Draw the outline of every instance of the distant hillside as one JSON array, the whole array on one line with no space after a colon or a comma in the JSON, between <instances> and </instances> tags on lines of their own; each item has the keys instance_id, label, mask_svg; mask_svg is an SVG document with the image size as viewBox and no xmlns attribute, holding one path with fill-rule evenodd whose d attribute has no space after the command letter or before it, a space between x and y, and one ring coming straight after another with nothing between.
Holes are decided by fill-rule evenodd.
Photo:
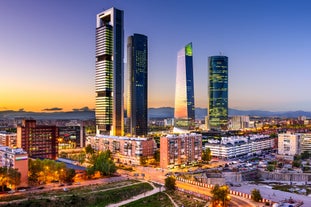
<instances>
[{"instance_id":1,"label":"distant hillside","mask_svg":"<svg viewBox=\"0 0 311 207\"><path fill-rule=\"evenodd\" d=\"M84 120L95 119L95 112L92 110L79 111L61 112L36 112L16 111L9 110L5 111L0 111L0 119L28 118L39 119L77 119ZM253 110L243 110L229 109L229 116L240 115L244 115L266 117L276 117L293 118L301 116L311 117L311 112L299 111L274 112L269 111ZM149 118L153 119L174 118L174 108L170 107L162 107L160 108L148 108L148 114ZM207 108L196 108L195 115L197 119L204 119L207 114Z\"/></svg>"},{"instance_id":2,"label":"distant hillside","mask_svg":"<svg viewBox=\"0 0 311 207\"><path fill-rule=\"evenodd\" d=\"M9 110L11 111L0 111L0 119L5 119L24 118L43 119L70 119L85 120L94 119L95 117L95 112L90 110L88 111L80 111L60 112L35 112L17 111L13 111Z\"/></svg>"}]
</instances>

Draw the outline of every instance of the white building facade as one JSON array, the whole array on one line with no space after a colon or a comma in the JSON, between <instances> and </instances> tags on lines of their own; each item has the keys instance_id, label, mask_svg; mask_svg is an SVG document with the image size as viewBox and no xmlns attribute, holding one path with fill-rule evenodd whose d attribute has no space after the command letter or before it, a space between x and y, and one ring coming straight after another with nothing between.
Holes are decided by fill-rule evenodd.
<instances>
[{"instance_id":1,"label":"white building facade","mask_svg":"<svg viewBox=\"0 0 311 207\"><path fill-rule=\"evenodd\" d=\"M209 140L209 143L205 144L205 148L210 148L213 157L226 158L232 158L237 157L242 155L255 154L253 153L258 154L265 150L273 149L275 147L274 144L274 138L271 138L267 135L256 135L248 137L240 136L226 137L222 137L221 140Z\"/></svg>"}]
</instances>

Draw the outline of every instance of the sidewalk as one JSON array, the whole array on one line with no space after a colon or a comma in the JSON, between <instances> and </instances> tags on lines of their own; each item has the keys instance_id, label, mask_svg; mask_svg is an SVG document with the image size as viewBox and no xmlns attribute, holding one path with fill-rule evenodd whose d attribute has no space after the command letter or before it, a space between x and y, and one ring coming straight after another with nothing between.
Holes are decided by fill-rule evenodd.
<instances>
[{"instance_id":1,"label":"sidewalk","mask_svg":"<svg viewBox=\"0 0 311 207\"><path fill-rule=\"evenodd\" d=\"M110 204L106 207L116 207L127 204L140 199L146 197L150 196L159 192L159 189L154 186L153 183L148 182L154 189L150 191L143 193L133 197L130 199L122 201L118 203L112 204Z\"/></svg>"}]
</instances>

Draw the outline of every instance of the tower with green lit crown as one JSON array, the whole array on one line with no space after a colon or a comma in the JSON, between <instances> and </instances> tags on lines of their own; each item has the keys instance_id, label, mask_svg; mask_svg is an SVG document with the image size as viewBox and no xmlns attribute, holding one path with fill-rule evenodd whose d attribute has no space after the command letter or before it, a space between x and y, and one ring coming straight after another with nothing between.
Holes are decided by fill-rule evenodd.
<instances>
[{"instance_id":1,"label":"tower with green lit crown","mask_svg":"<svg viewBox=\"0 0 311 207\"><path fill-rule=\"evenodd\" d=\"M192 43L189 43L183 48L178 52L177 63L176 77L175 100L174 120L175 122L174 126L175 126L174 130L177 131L180 129L183 130L187 130L194 129L195 117L194 91L193 72L193 56Z\"/></svg>"},{"instance_id":2,"label":"tower with green lit crown","mask_svg":"<svg viewBox=\"0 0 311 207\"><path fill-rule=\"evenodd\" d=\"M124 111L123 107L124 99L123 101L124 75L123 61L124 47L124 34L123 11L115 8L111 8L102 12L97 15L96 32L96 84L95 88L96 92L96 106L95 110L96 124L96 134L104 134L120 136L124 135Z\"/></svg>"},{"instance_id":3,"label":"tower with green lit crown","mask_svg":"<svg viewBox=\"0 0 311 207\"><path fill-rule=\"evenodd\" d=\"M208 104L208 129L223 130L228 128L228 57L224 56L212 56L208 58L208 99L209 97Z\"/></svg>"}]
</instances>

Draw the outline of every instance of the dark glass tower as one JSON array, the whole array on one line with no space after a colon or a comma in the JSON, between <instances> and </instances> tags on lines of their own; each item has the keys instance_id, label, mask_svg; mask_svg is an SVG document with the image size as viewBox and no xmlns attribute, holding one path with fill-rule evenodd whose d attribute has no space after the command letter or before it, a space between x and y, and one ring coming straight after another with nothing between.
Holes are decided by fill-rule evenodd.
<instances>
[{"instance_id":1,"label":"dark glass tower","mask_svg":"<svg viewBox=\"0 0 311 207\"><path fill-rule=\"evenodd\" d=\"M143 136L148 134L148 43L147 36L139 34L135 34L128 37L127 49L128 55L127 54L128 64L128 75L129 79L128 86L128 94L127 115L129 127L128 128L130 135Z\"/></svg>"},{"instance_id":2,"label":"dark glass tower","mask_svg":"<svg viewBox=\"0 0 311 207\"><path fill-rule=\"evenodd\" d=\"M228 121L228 57L224 56L211 56L208 60L209 73L208 98L209 96L208 107L208 125L209 129L215 129L219 130L223 129L227 129Z\"/></svg>"},{"instance_id":3,"label":"dark glass tower","mask_svg":"<svg viewBox=\"0 0 311 207\"><path fill-rule=\"evenodd\" d=\"M194 93L193 70L193 62L192 43L189 43L183 48L178 52L177 63L176 78L175 101L174 119L175 119L175 130L182 129L186 130L194 128L195 114Z\"/></svg>"},{"instance_id":4,"label":"dark glass tower","mask_svg":"<svg viewBox=\"0 0 311 207\"><path fill-rule=\"evenodd\" d=\"M123 109L123 81L124 77L123 60L124 41L123 22L123 11L115 8L111 8L97 15L96 36L96 108L95 112L96 120L96 134L108 134L122 136L124 133L123 118L124 120Z\"/></svg>"}]
</instances>

